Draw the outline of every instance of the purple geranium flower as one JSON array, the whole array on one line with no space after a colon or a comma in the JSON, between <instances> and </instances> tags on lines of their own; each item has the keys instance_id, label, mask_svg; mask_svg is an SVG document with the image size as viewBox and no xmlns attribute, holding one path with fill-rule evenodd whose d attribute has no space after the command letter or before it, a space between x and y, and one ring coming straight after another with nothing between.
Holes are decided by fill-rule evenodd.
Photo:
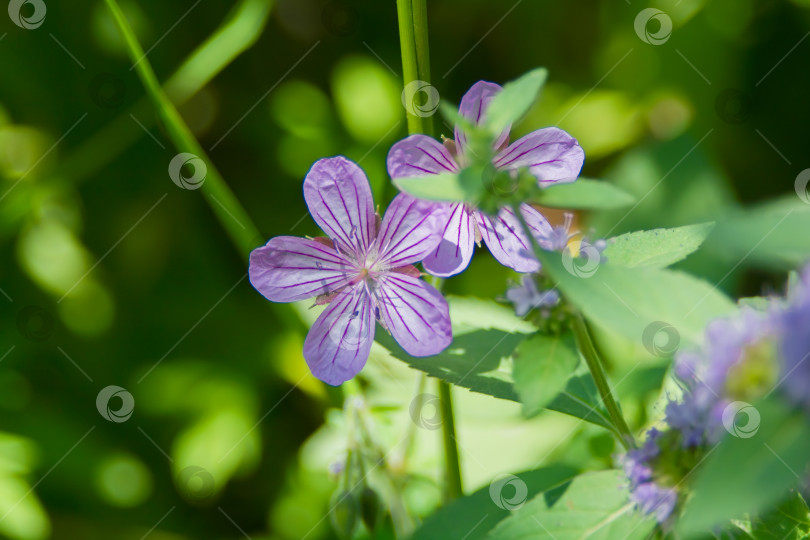
<instances>
[{"instance_id":1,"label":"purple geranium flower","mask_svg":"<svg viewBox=\"0 0 810 540\"><path fill-rule=\"evenodd\" d=\"M313 374L327 384L338 385L355 376L366 363L375 333L375 320L390 332L405 351L414 356L436 355L450 344L452 337L448 306L443 296L433 287L419 279L420 273L413 265L435 249L440 239L436 232L446 215L444 209L401 193L394 199L380 222L374 211L372 195L367 177L359 166L342 156L318 160L304 179L304 196L311 214L328 238L276 237L251 253L249 271L251 284L266 298L275 302L289 302L317 297L316 304L328 304L310 330L304 343L303 354Z\"/></svg>"},{"instance_id":2,"label":"purple geranium flower","mask_svg":"<svg viewBox=\"0 0 810 540\"><path fill-rule=\"evenodd\" d=\"M438 203L448 208L448 216L440 230L444 232L442 241L423 262L425 269L436 276L450 276L465 270L471 259L475 244L483 239L493 256L502 264L520 272L536 272L540 263L534 258L530 244L517 218L509 208L502 208L494 219L466 203ZM521 138L504 148L509 139L509 127L496 140L493 164L496 169L513 171L526 167L542 186L575 181L584 163L584 152L576 140L563 130L551 127L535 131ZM425 176L457 171L469 163L465 134L456 125L455 142L447 141L447 145L425 135L412 135L394 145L389 152L387 161L388 171L392 179ZM490 100L502 88L494 83L479 81L463 96L459 109L460 114L475 124L482 123ZM523 204L520 209L533 232L543 237L551 231L550 226L543 216L529 204Z\"/></svg>"}]
</instances>

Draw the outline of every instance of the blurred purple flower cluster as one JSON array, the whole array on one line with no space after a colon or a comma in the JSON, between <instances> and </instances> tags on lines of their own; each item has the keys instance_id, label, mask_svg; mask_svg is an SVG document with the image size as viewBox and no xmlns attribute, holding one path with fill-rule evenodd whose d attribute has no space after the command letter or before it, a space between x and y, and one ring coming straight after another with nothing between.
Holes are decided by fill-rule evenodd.
<instances>
[{"instance_id":1,"label":"blurred purple flower cluster","mask_svg":"<svg viewBox=\"0 0 810 540\"><path fill-rule=\"evenodd\" d=\"M704 346L699 350L681 353L676 357L675 374L684 390L681 400L671 400L666 407L663 427L649 429L643 447L626 452L621 461L630 484L631 496L639 509L664 523L677 507L681 484L704 452L734 429L736 416L741 404L746 406L772 393L779 395L795 406L810 412L810 332L810 264L784 299L770 299L763 310L743 306L735 317L712 321L706 329Z\"/></svg>"}]
</instances>

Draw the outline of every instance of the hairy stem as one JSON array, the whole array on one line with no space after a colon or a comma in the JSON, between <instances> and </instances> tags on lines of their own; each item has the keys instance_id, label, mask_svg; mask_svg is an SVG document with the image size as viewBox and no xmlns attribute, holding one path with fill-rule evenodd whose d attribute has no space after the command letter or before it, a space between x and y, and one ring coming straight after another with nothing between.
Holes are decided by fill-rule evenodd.
<instances>
[{"instance_id":1,"label":"hairy stem","mask_svg":"<svg viewBox=\"0 0 810 540\"><path fill-rule=\"evenodd\" d=\"M577 313L574 318L573 329L578 346L584 357L606 409L622 444L628 449L635 446L635 439L627 424L613 395L605 374L602 363L591 339L589 331L581 314ZM536 258L541 261L542 248L536 238L532 233L520 209L519 205L515 204L512 209L531 245Z\"/></svg>"},{"instance_id":2,"label":"hairy stem","mask_svg":"<svg viewBox=\"0 0 810 540\"><path fill-rule=\"evenodd\" d=\"M627 424L613 395L603 369L601 360L595 348L585 321L581 314L577 312L573 324L573 330L580 350L585 358L603 402L615 427L621 436L620 440L627 449L634 447L635 443L634 437Z\"/></svg>"}]
</instances>

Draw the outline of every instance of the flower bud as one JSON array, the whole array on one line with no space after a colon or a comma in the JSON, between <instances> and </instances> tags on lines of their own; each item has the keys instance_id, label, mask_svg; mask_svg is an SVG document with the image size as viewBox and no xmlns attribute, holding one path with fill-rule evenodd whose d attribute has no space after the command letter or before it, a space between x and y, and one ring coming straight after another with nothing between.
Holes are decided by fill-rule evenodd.
<instances>
[{"instance_id":1,"label":"flower bud","mask_svg":"<svg viewBox=\"0 0 810 540\"><path fill-rule=\"evenodd\" d=\"M382 507L382 503L377 493L367 485L363 490L360 497L361 517L368 530L373 532L379 523Z\"/></svg>"},{"instance_id":2,"label":"flower bud","mask_svg":"<svg viewBox=\"0 0 810 540\"><path fill-rule=\"evenodd\" d=\"M357 527L359 515L359 502L352 491L339 491L334 494L330 503L330 519L333 527L338 537L342 540L347 540L352 538Z\"/></svg>"}]
</instances>

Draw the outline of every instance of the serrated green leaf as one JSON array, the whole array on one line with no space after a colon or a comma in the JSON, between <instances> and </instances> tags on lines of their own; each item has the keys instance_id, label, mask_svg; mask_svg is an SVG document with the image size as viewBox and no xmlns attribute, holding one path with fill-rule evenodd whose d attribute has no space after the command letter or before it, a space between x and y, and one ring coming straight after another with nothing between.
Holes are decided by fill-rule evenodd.
<instances>
[{"instance_id":1,"label":"serrated green leaf","mask_svg":"<svg viewBox=\"0 0 810 540\"><path fill-rule=\"evenodd\" d=\"M378 332L374 339L394 357L427 374L472 391L511 401L520 402L513 385L511 356L518 344L526 339L527 334L537 331L532 324L514 315L513 311L492 301L450 296L448 300L453 327L454 339L450 346L438 355L427 357L413 357L407 354L388 333ZM547 405L547 409L570 415L612 430L613 426L599 399L595 385L589 373L580 370L568 382L563 391Z\"/></svg>"},{"instance_id":2,"label":"serrated green leaf","mask_svg":"<svg viewBox=\"0 0 810 540\"><path fill-rule=\"evenodd\" d=\"M454 339L450 346L437 356L416 358L408 355L388 333L377 332L375 340L389 351L393 356L430 375L477 392L517 402L517 397L512 386L511 369L507 361L517 345L536 329L533 325L515 315L512 310L493 301L474 298L449 296L448 300Z\"/></svg>"},{"instance_id":3,"label":"serrated green leaf","mask_svg":"<svg viewBox=\"0 0 810 540\"><path fill-rule=\"evenodd\" d=\"M652 323L663 321L677 330L680 340L690 343L701 343L706 324L715 318L733 313L736 308L734 303L717 289L706 282L685 273L665 269L643 268L625 268L605 262L594 268L576 265L582 264L579 259L563 261L559 253L543 252L541 256L544 269L557 283L568 300L584 313L587 318L642 345L645 329Z\"/></svg>"},{"instance_id":4,"label":"serrated green leaf","mask_svg":"<svg viewBox=\"0 0 810 540\"><path fill-rule=\"evenodd\" d=\"M513 374L515 388L523 406L523 416L531 417L537 414L549 405L565 388L568 381L573 375L580 361L572 335L556 336L549 336L537 333L520 343L515 351Z\"/></svg>"},{"instance_id":5,"label":"serrated green leaf","mask_svg":"<svg viewBox=\"0 0 810 540\"><path fill-rule=\"evenodd\" d=\"M714 225L712 222L673 228L657 229L628 233L611 239L604 253L610 264L631 268L640 267L663 268L684 259L699 248L708 236Z\"/></svg>"},{"instance_id":6,"label":"serrated green leaf","mask_svg":"<svg viewBox=\"0 0 810 540\"><path fill-rule=\"evenodd\" d=\"M622 208L633 204L637 201L634 196L606 181L583 178L578 178L574 183L556 184L544 188L532 198L531 202L547 207L569 209L598 210Z\"/></svg>"},{"instance_id":7,"label":"serrated green leaf","mask_svg":"<svg viewBox=\"0 0 810 540\"><path fill-rule=\"evenodd\" d=\"M498 92L490 101L486 116L485 124L490 133L496 136L510 125L515 123L525 115L536 101L540 92L546 81L548 72L545 68L537 68L512 81L505 84L502 91Z\"/></svg>"},{"instance_id":8,"label":"serrated green leaf","mask_svg":"<svg viewBox=\"0 0 810 540\"><path fill-rule=\"evenodd\" d=\"M388 350L392 356L401 360L416 369L455 385L470 389L475 392L486 394L502 399L518 401L508 369L502 364L512 353L515 348L526 336L495 329L480 329L460 335L454 335L453 341L449 347L437 355L428 357L413 357L403 350L389 334L381 332L375 338L377 342Z\"/></svg>"},{"instance_id":9,"label":"serrated green leaf","mask_svg":"<svg viewBox=\"0 0 810 540\"><path fill-rule=\"evenodd\" d=\"M614 427L602 402L592 377L585 367L569 380L565 388L546 408L585 420L596 425L615 431Z\"/></svg>"},{"instance_id":10,"label":"serrated green leaf","mask_svg":"<svg viewBox=\"0 0 810 540\"><path fill-rule=\"evenodd\" d=\"M801 540L810 537L810 510L801 495L794 492L775 509L761 517L752 521L751 528L751 536L757 540Z\"/></svg>"},{"instance_id":11,"label":"serrated green leaf","mask_svg":"<svg viewBox=\"0 0 810 540\"><path fill-rule=\"evenodd\" d=\"M504 520L487 535L487 540L611 540L620 539L633 540L646 538L656 525L653 521L642 517L633 507L626 488L627 481L622 472L614 470L587 473L576 477L561 496L552 501L543 496L538 496Z\"/></svg>"},{"instance_id":12,"label":"serrated green leaf","mask_svg":"<svg viewBox=\"0 0 810 540\"><path fill-rule=\"evenodd\" d=\"M510 511L498 505L492 498L489 484L472 494L457 500L442 508L426 519L422 526L412 535L411 540L446 540L451 539L480 540L486 537L487 533L499 522L510 515ZM559 487L574 478L578 471L566 465L554 465L552 466L514 475L526 486L526 497L531 498Z\"/></svg>"},{"instance_id":13,"label":"serrated green leaf","mask_svg":"<svg viewBox=\"0 0 810 540\"><path fill-rule=\"evenodd\" d=\"M684 536L696 534L741 516L747 512L754 514L762 512L779 502L799 480L798 476L810 462L810 432L807 428L807 419L803 413L789 410L781 403L775 400L767 400L755 404L760 416L759 428L753 436L745 437L727 436L711 452L695 472L691 497L686 504L678 528Z\"/></svg>"}]
</instances>

